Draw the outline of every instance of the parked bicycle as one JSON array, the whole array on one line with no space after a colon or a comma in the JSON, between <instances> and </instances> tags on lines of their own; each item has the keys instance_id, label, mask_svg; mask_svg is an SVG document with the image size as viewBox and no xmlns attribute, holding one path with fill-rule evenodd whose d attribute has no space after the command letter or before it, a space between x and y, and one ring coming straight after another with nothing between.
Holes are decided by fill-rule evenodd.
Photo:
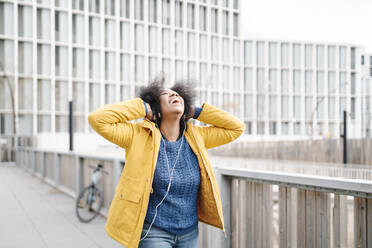
<instances>
[{"instance_id":1,"label":"parked bicycle","mask_svg":"<svg viewBox=\"0 0 372 248\"><path fill-rule=\"evenodd\" d=\"M79 220L84 223L88 223L98 216L101 209L103 205L104 200L103 199L103 191L99 188L97 186L101 176L101 172L106 173L102 170L103 166L99 163L96 167L89 165L90 168L95 168L91 177L91 181L90 185L84 188L79 195L76 202L76 213Z\"/></svg>"}]
</instances>

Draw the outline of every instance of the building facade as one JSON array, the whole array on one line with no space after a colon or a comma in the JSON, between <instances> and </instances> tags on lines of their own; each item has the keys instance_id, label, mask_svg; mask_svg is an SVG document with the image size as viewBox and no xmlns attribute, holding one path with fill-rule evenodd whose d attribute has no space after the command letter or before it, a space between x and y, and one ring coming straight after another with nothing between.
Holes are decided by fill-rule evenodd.
<instances>
[{"instance_id":1,"label":"building facade","mask_svg":"<svg viewBox=\"0 0 372 248\"><path fill-rule=\"evenodd\" d=\"M195 82L199 96L198 104L207 101L233 113L246 122L246 138L286 139L292 137L304 138L315 137L339 137L343 109L348 110L351 136L361 137L362 110L361 83L362 74L361 56L362 48L356 45L243 39L240 34L240 2L236 0L107 0L103 1L93 0L38 0L18 1L0 0L0 9L0 99L1 133L13 134L12 103L7 82L11 83L14 93L18 134L31 135L68 134L68 102L73 99L75 108L74 119L75 132L82 134L93 133L86 120L89 112L107 103L112 103L135 97L141 87L157 76L164 74L166 85L170 85L176 80L190 80Z\"/></svg>"}]
</instances>

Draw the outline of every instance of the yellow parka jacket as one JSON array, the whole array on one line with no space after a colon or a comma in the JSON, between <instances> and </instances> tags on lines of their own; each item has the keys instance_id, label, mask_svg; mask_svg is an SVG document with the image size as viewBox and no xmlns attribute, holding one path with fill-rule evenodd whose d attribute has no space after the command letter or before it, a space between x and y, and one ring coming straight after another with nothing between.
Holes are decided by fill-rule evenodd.
<instances>
[{"instance_id":1,"label":"yellow parka jacket","mask_svg":"<svg viewBox=\"0 0 372 248\"><path fill-rule=\"evenodd\" d=\"M90 124L94 130L108 140L125 149L125 165L121 175L109 210L105 229L110 237L129 248L134 248L138 247L152 187L152 182L161 140L161 134L155 124L147 119L133 123L127 121L144 118L146 114L145 108L141 97L130 100L106 105L90 113L88 119ZM219 146L233 141L243 133L245 126L239 119L224 111L205 102L202 107L202 111L197 119L211 126L195 126L189 121L185 137L196 156L199 162L201 179L198 198L198 217L200 221L224 230L224 223L219 189L207 153L207 149Z\"/></svg>"}]
</instances>

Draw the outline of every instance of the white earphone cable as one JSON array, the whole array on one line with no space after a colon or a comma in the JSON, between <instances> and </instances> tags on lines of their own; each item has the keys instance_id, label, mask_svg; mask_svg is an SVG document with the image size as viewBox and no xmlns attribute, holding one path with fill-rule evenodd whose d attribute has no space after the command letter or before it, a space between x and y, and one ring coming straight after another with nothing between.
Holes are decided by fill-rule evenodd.
<instances>
[{"instance_id":1,"label":"white earphone cable","mask_svg":"<svg viewBox=\"0 0 372 248\"><path fill-rule=\"evenodd\" d=\"M168 170L169 176L169 182L166 193L162 199L157 205L155 208L155 214L151 223L150 224L149 228L146 233L140 240L141 241L146 238L157 216L157 211L158 207L162 204L168 194L169 193L172 181L172 178L173 172L178 161L179 156L184 140L184 133L183 133L180 147L177 154L176 160L173 166L171 172L170 169L168 158L166 151L166 147L165 142L163 137L161 137L161 141L163 142L164 148L165 156L167 163ZM185 124L185 128L186 130L186 122ZM185 130L183 131L185 132Z\"/></svg>"}]
</instances>

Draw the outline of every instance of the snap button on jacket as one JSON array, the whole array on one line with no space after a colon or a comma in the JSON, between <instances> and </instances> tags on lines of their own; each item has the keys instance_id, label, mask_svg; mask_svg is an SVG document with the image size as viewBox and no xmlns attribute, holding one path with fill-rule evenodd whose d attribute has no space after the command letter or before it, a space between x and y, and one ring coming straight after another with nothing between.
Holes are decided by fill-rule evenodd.
<instances>
[{"instance_id":1,"label":"snap button on jacket","mask_svg":"<svg viewBox=\"0 0 372 248\"><path fill-rule=\"evenodd\" d=\"M96 132L111 142L125 149L125 165L116 188L108 213L105 229L110 237L129 248L137 248L139 243L152 186L152 182L160 146L161 134L153 122L146 119L133 123L128 121L144 118L146 113L141 97L130 100L106 105L90 113L88 117L89 123ZM202 106L202 110L197 120L210 125L208 126L196 126L189 121L185 137L190 145L198 160L200 168L200 186L198 196L198 217L200 221L224 230L224 223L219 189L208 157L207 150L233 141L243 133L245 127L244 123L231 114L205 102Z\"/></svg>"}]
</instances>

